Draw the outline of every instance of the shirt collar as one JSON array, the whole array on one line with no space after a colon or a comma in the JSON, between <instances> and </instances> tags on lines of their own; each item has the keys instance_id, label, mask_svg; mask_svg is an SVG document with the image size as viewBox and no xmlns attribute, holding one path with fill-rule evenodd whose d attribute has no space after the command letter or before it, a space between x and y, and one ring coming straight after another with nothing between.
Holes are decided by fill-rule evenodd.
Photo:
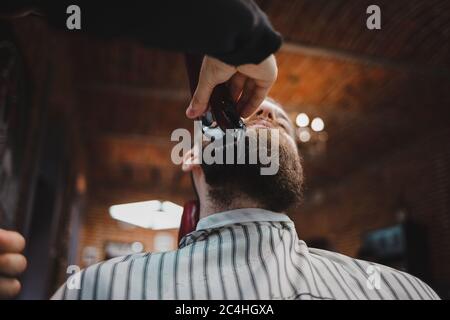
<instances>
[{"instance_id":1,"label":"shirt collar","mask_svg":"<svg viewBox=\"0 0 450 320\"><path fill-rule=\"evenodd\" d=\"M203 218L199 220L195 231L201 230L221 227L226 225L239 223L254 222L270 221L275 222L293 222L286 214L274 212L267 210L259 208L244 208L240 209L236 209L213 214Z\"/></svg>"},{"instance_id":2,"label":"shirt collar","mask_svg":"<svg viewBox=\"0 0 450 320\"><path fill-rule=\"evenodd\" d=\"M179 245L180 249L196 241L207 237L211 230L212 229L219 228L224 226L238 223L255 222L285 222L293 225L292 221L285 213L278 213L258 208L243 208L239 209L231 210L213 214L199 220L195 230L187 234L180 240Z\"/></svg>"}]
</instances>

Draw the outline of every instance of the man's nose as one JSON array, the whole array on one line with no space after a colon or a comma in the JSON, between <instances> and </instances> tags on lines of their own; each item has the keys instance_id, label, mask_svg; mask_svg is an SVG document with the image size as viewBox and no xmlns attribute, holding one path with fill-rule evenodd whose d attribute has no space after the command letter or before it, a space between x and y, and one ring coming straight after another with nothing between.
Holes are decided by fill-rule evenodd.
<instances>
[{"instance_id":1,"label":"man's nose","mask_svg":"<svg viewBox=\"0 0 450 320\"><path fill-rule=\"evenodd\" d=\"M272 109L263 105L259 107L255 113L255 116L260 117L267 118L271 120L274 120L274 113Z\"/></svg>"}]
</instances>

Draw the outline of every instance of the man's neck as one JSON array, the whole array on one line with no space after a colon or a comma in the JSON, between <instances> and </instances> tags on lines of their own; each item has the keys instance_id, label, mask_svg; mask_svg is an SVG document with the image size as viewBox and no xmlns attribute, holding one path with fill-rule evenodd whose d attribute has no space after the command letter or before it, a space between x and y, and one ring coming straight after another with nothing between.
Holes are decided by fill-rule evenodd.
<instances>
[{"instance_id":1,"label":"man's neck","mask_svg":"<svg viewBox=\"0 0 450 320\"><path fill-rule=\"evenodd\" d=\"M246 208L262 208L261 204L247 197L241 197L233 199L229 205L224 206L217 203L208 197L203 197L200 201L200 219L217 213L232 210Z\"/></svg>"}]
</instances>

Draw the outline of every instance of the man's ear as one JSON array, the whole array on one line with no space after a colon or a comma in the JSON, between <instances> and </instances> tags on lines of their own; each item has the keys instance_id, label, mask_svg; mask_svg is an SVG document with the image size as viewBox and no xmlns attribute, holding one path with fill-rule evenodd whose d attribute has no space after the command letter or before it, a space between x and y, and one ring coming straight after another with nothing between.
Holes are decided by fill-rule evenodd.
<instances>
[{"instance_id":1,"label":"man's ear","mask_svg":"<svg viewBox=\"0 0 450 320\"><path fill-rule=\"evenodd\" d=\"M185 172L190 172L194 170L195 169L200 168L200 165L199 148L195 147L192 147L183 157L182 170Z\"/></svg>"}]
</instances>

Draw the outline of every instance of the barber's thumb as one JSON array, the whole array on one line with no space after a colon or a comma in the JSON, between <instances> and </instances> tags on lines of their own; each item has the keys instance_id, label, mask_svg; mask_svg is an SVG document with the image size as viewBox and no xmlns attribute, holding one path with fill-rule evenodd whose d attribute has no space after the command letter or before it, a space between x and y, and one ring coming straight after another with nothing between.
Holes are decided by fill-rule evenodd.
<instances>
[{"instance_id":1,"label":"barber's thumb","mask_svg":"<svg viewBox=\"0 0 450 320\"><path fill-rule=\"evenodd\" d=\"M186 111L187 117L193 119L198 117L202 115L206 110L208 106L209 100L213 90L214 86L215 85L203 84L200 81L194 94L189 106Z\"/></svg>"}]
</instances>

